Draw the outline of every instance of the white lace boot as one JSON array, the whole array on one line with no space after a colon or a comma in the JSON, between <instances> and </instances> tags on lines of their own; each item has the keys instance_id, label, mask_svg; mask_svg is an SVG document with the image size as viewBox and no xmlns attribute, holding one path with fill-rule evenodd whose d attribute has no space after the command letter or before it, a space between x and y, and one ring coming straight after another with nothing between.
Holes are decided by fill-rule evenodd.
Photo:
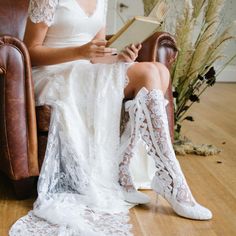
<instances>
[{"instance_id":1,"label":"white lace boot","mask_svg":"<svg viewBox=\"0 0 236 236\"><path fill-rule=\"evenodd\" d=\"M131 175L129 168L130 162L134 154L134 149L137 142L136 130L134 126L129 122L126 127L125 132L124 130L125 136L129 136L128 142L123 149L123 150L120 155L122 160L121 161L119 165L119 182L122 187L125 200L130 203L137 204L145 204L150 202L150 198L145 194L135 189Z\"/></svg>"},{"instance_id":2,"label":"white lace boot","mask_svg":"<svg viewBox=\"0 0 236 236\"><path fill-rule=\"evenodd\" d=\"M140 130L142 138L146 142L148 154L154 158L157 170L151 185L154 191L159 194L169 202L175 212L179 215L187 218L199 220L208 220L212 218L212 212L196 202L188 186L177 159L174 152L170 137L164 97L163 92L155 89L149 92L146 88L142 88L137 95L135 99L135 106L130 106L130 110L129 113L133 113L133 121L136 125L135 126Z\"/></svg>"}]
</instances>

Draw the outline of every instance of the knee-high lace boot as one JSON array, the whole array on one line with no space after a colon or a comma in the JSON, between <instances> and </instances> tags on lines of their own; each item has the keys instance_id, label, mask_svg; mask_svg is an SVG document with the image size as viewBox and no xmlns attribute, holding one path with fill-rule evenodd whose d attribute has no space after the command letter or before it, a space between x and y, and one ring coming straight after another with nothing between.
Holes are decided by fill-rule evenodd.
<instances>
[{"instance_id":1,"label":"knee-high lace boot","mask_svg":"<svg viewBox=\"0 0 236 236\"><path fill-rule=\"evenodd\" d=\"M146 143L148 155L153 156L157 170L151 184L153 190L167 200L170 204L175 212L179 215L187 218L199 220L208 220L212 218L212 214L210 210L197 203L192 195L178 161L176 158L170 138L167 116L165 108L165 100L162 90L156 89L149 91L143 87L132 102L131 100L129 108L129 112L131 114L131 122L136 125L136 130L138 129L142 138Z\"/></svg>"},{"instance_id":2,"label":"knee-high lace boot","mask_svg":"<svg viewBox=\"0 0 236 236\"><path fill-rule=\"evenodd\" d=\"M128 137L128 141L125 142L122 146L120 150L120 153L121 161L119 165L119 182L122 187L125 200L128 202L135 204L145 204L150 202L150 198L145 194L135 189L134 185L129 168L130 162L132 158L134 155L134 150L137 143L137 135L136 128L130 121L133 119L130 119L126 126L125 130L122 136L123 137Z\"/></svg>"}]
</instances>

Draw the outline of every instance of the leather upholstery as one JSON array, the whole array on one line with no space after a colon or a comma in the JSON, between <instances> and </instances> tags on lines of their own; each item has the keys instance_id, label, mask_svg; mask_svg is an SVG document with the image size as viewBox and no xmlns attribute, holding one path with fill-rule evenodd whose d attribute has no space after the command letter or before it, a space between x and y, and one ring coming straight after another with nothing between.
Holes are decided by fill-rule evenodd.
<instances>
[{"instance_id":1,"label":"leather upholstery","mask_svg":"<svg viewBox=\"0 0 236 236\"><path fill-rule=\"evenodd\" d=\"M29 0L0 0L0 35L8 35L13 36L21 40L23 39L23 35L24 35L27 16L27 12L29 3Z\"/></svg>"},{"instance_id":2,"label":"leather upholstery","mask_svg":"<svg viewBox=\"0 0 236 236\"><path fill-rule=\"evenodd\" d=\"M24 180L28 189L32 180L28 181L31 176L38 176L39 172L45 153L47 142L47 138L50 121L51 110L49 106L42 106L35 108L33 85L31 74L31 65L27 49L22 41L25 28L29 0L0 0L0 95L0 170L4 172L9 178L19 183L20 188L22 188ZM157 33L144 42L138 61L159 61L165 64L169 69L177 54L174 38L167 33ZM168 113L170 128L173 141L173 115L172 90L170 84L167 96L170 102L168 108ZM14 188L17 188L17 183Z\"/></svg>"},{"instance_id":3,"label":"leather upholstery","mask_svg":"<svg viewBox=\"0 0 236 236\"><path fill-rule=\"evenodd\" d=\"M34 97L32 80L31 77L31 67L28 52L24 44L19 40L15 38L7 36L0 37L0 67L4 72L1 77L0 84L0 134L0 167L10 178L19 179L31 176L38 175L37 141L36 122Z\"/></svg>"}]
</instances>

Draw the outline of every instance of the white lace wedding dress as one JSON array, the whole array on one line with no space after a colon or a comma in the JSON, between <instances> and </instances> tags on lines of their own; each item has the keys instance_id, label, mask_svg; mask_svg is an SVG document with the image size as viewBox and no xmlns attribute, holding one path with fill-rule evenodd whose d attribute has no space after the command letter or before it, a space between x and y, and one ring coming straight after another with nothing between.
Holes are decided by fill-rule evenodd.
<instances>
[{"instance_id":1,"label":"white lace wedding dress","mask_svg":"<svg viewBox=\"0 0 236 236\"><path fill-rule=\"evenodd\" d=\"M120 161L117 154L120 144L120 112L126 84L126 72L130 64L123 63L109 64L92 64L87 60L72 62L49 66L37 67L33 69L33 78L35 86L36 105L49 104L53 109L47 148L44 162L41 171L38 183L38 197L31 211L15 223L10 230L9 236L90 236L95 235L106 236L131 235L128 214L128 210L131 206L124 199L118 180L118 166ZM85 13L76 0L30 0L29 17L33 23L45 22L49 27L44 43L47 47L65 47L85 44L92 39L105 23L107 4L107 0L97 0L97 5L93 14L89 16Z\"/></svg>"},{"instance_id":2,"label":"white lace wedding dress","mask_svg":"<svg viewBox=\"0 0 236 236\"><path fill-rule=\"evenodd\" d=\"M197 203L192 196L174 153L169 135L168 124L165 109L167 103L161 90L148 91L144 88L140 90L133 101L127 104L131 119L125 130L124 134L120 139L120 120L122 101L124 97L124 89L128 82L126 74L127 70L132 63L98 64L93 64L85 60L80 60L51 66L38 67L33 69L33 78L35 87L36 105L49 104L52 108L52 113L46 153L38 182L38 197L33 206L33 210L16 222L9 231L9 236L131 236L128 212L129 208L134 206L125 202L122 187L118 184L132 181L128 174L128 161L133 155L133 151L138 154L143 153L144 158L133 158L131 165L133 175L141 185L145 179L148 186L154 174L155 165L156 172L152 188L171 203L173 208L179 215L193 219L210 219L212 216L211 212ZM85 13L76 0L30 0L29 17L33 23L44 22L49 26L44 43L47 47L62 47L82 45L92 40L100 29L105 25L107 4L107 0L98 0L93 14L89 16ZM140 137L146 144L147 150L139 143L136 150L129 150ZM154 157L152 165L147 164L149 159L144 160L147 151L150 156ZM122 171L119 181L119 165L123 160ZM125 155L120 155L123 151Z\"/></svg>"}]
</instances>

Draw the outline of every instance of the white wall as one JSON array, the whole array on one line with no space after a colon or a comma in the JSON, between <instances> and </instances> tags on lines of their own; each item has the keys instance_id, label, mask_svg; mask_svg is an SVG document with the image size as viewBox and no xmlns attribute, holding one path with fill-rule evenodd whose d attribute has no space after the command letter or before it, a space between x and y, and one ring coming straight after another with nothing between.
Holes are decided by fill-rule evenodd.
<instances>
[{"instance_id":1,"label":"white wall","mask_svg":"<svg viewBox=\"0 0 236 236\"><path fill-rule=\"evenodd\" d=\"M222 28L226 28L228 26L234 21L236 21L236 0L226 0L225 8L223 12L222 27ZM236 82L236 57L225 69L218 77L217 80L219 82ZM229 43L225 49L225 55L229 57L231 57L236 54L236 40L230 42ZM236 25L233 33L236 35Z\"/></svg>"},{"instance_id":2,"label":"white wall","mask_svg":"<svg viewBox=\"0 0 236 236\"><path fill-rule=\"evenodd\" d=\"M236 82L236 65L232 64L230 64L230 66L229 64L218 77L217 80L217 82Z\"/></svg>"},{"instance_id":3,"label":"white wall","mask_svg":"<svg viewBox=\"0 0 236 236\"><path fill-rule=\"evenodd\" d=\"M109 34L113 34L117 32L124 24L126 21L136 15L143 15L144 13L144 9L142 0L109 0L108 9L107 28L108 35ZM123 8L123 11L120 7L120 4L124 4L129 8Z\"/></svg>"},{"instance_id":4,"label":"white wall","mask_svg":"<svg viewBox=\"0 0 236 236\"><path fill-rule=\"evenodd\" d=\"M225 10L224 13L223 22L222 22L224 26L228 26L232 21L236 21L236 0L226 0ZM236 53L236 40L232 42L231 42L227 48L226 47L226 52L229 56L230 55L234 52L235 55ZM236 66L236 59L230 64ZM236 36L236 28L234 31L234 32Z\"/></svg>"}]
</instances>

